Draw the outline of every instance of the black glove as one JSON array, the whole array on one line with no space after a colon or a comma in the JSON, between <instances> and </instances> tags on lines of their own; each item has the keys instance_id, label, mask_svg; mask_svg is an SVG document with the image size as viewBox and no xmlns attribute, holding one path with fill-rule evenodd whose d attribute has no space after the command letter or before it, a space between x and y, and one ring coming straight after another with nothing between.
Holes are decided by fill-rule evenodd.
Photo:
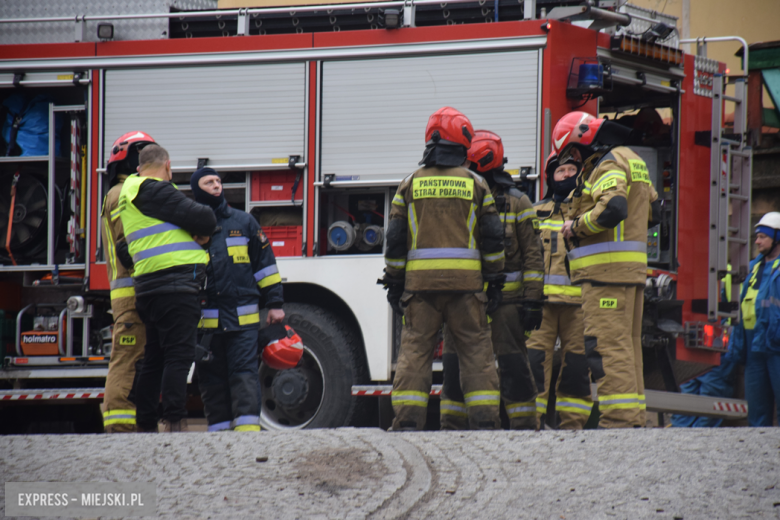
<instances>
[{"instance_id":1,"label":"black glove","mask_svg":"<svg viewBox=\"0 0 780 520\"><path fill-rule=\"evenodd\" d=\"M524 307L524 315L523 320L524 324L524 328L526 332L539 329L541 325L543 316L542 307L538 304L526 304Z\"/></svg>"},{"instance_id":2,"label":"black glove","mask_svg":"<svg viewBox=\"0 0 780 520\"><path fill-rule=\"evenodd\" d=\"M404 311L400 304L400 299L404 291L404 280L402 279L394 278L385 273L384 277L378 280L377 284L383 285L383 287L387 292L387 299L393 310L398 314L403 315Z\"/></svg>"},{"instance_id":3,"label":"black glove","mask_svg":"<svg viewBox=\"0 0 780 520\"><path fill-rule=\"evenodd\" d=\"M502 291L504 284L504 279L489 282L486 292L488 300L486 311L488 315L492 314L498 308L501 303L503 298Z\"/></svg>"}]
</instances>

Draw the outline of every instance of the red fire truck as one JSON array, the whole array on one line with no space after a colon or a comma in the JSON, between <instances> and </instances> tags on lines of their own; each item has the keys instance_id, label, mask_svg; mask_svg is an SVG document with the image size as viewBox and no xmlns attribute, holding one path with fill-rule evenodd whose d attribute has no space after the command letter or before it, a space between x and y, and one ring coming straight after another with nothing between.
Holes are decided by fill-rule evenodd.
<instances>
[{"instance_id":1,"label":"red fire truck","mask_svg":"<svg viewBox=\"0 0 780 520\"><path fill-rule=\"evenodd\" d=\"M288 320L305 341L305 357L297 369L279 372L260 365L265 428L321 427L376 423L376 412L385 408L387 396L399 342L400 319L392 313L376 280L383 271L383 234L390 202L398 183L415 168L423 149L423 132L429 114L443 105L456 106L478 127L501 134L516 182L534 198L544 195L543 167L555 121L574 108L610 117L633 129L631 146L647 161L654 185L664 201L663 222L648 231L648 272L643 339L649 409L744 417L744 401L680 396L678 382L716 364L727 340L722 320L735 315L735 304L720 301L720 280L730 272L735 284L745 277L749 248L750 150L745 141L745 77L728 75L724 65L706 58L702 40L695 56L681 51L673 20L613 0L588 3L534 0L461 1L397 0L360 4L150 13L66 13L61 16L14 17L9 2L0 11L6 41L0 47L0 72L4 157L0 157L0 309L4 310L0 405L3 423L38 432L54 422L76 431L100 429L99 403L110 354L111 318L105 262L99 229L107 159L113 139L133 129L147 132L171 152L174 181L185 191L191 172L205 163L222 173L229 203L256 216L274 246L284 284ZM725 105L735 110L734 127L723 128ZM163 23L161 32L138 24Z\"/></svg>"}]
</instances>

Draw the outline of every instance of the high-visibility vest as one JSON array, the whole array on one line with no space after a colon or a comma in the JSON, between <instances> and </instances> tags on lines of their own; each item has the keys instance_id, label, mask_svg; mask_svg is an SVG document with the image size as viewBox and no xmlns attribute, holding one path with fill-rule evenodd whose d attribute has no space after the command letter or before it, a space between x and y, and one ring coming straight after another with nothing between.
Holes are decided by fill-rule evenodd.
<instances>
[{"instance_id":1,"label":"high-visibility vest","mask_svg":"<svg viewBox=\"0 0 780 520\"><path fill-rule=\"evenodd\" d=\"M119 200L119 210L129 250L134 262L134 277L181 265L200 264L208 264L208 254L200 245L196 243L188 232L175 225L144 215L132 202L137 195L143 181L156 182L161 180L156 178L133 175L127 178L123 185Z\"/></svg>"}]
</instances>

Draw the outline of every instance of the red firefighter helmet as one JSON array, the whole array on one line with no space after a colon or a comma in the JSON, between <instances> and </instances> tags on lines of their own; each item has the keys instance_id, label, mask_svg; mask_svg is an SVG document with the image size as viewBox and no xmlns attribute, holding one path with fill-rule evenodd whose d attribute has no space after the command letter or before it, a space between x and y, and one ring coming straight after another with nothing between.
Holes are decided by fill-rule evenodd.
<instances>
[{"instance_id":1,"label":"red firefighter helmet","mask_svg":"<svg viewBox=\"0 0 780 520\"><path fill-rule=\"evenodd\" d=\"M269 340L262 353L262 361L270 367L276 370L283 370L294 368L302 358L303 350L302 338L288 325L278 326L271 325L265 329L268 336Z\"/></svg>"},{"instance_id":2,"label":"red firefighter helmet","mask_svg":"<svg viewBox=\"0 0 780 520\"><path fill-rule=\"evenodd\" d=\"M112 146L107 166L107 170L109 182L109 186L113 185L116 181L117 173L131 174L135 173L138 162L138 154L143 147L149 144L157 142L147 133L140 131L134 131L127 133L116 139Z\"/></svg>"},{"instance_id":3,"label":"red firefighter helmet","mask_svg":"<svg viewBox=\"0 0 780 520\"><path fill-rule=\"evenodd\" d=\"M471 146L468 151L467 159L475 165L477 172L484 173L503 166L505 162L504 155L504 149L501 137L492 132L484 130L476 130Z\"/></svg>"},{"instance_id":4,"label":"red firefighter helmet","mask_svg":"<svg viewBox=\"0 0 780 520\"><path fill-rule=\"evenodd\" d=\"M604 122L604 119L599 119L588 113L579 111L575 111L567 114L558 121L553 130L552 135L553 146L552 149L553 154L560 155L563 149L570 144L577 143L586 146L590 146L594 143L596 135Z\"/></svg>"},{"instance_id":5,"label":"red firefighter helmet","mask_svg":"<svg viewBox=\"0 0 780 520\"><path fill-rule=\"evenodd\" d=\"M457 110L451 107L443 107L432 114L429 119L425 134L426 144L432 141L447 144L455 144L464 146L468 149L471 145L474 134L474 130L470 121L466 116Z\"/></svg>"}]
</instances>

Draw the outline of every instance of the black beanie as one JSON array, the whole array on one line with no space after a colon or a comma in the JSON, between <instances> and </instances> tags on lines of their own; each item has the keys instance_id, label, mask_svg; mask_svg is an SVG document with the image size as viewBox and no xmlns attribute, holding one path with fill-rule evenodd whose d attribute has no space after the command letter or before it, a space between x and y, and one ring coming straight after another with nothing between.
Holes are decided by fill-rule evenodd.
<instances>
[{"instance_id":1,"label":"black beanie","mask_svg":"<svg viewBox=\"0 0 780 520\"><path fill-rule=\"evenodd\" d=\"M218 173L213 169L209 167L204 167L195 171L192 175L190 180L190 184L195 200L199 203L208 205L213 208L218 208L224 199L224 191L218 196L214 196L201 189L198 184L200 179L207 176L214 175L218 176Z\"/></svg>"}]
</instances>

